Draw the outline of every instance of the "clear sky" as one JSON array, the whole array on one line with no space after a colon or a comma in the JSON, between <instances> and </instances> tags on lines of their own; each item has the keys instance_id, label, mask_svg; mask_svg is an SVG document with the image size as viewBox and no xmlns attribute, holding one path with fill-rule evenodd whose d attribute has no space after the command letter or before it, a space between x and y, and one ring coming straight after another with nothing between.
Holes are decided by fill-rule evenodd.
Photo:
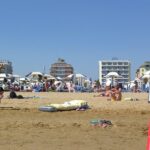
<instances>
[{"instance_id":1,"label":"clear sky","mask_svg":"<svg viewBox=\"0 0 150 150\"><path fill-rule=\"evenodd\" d=\"M72 65L77 73L82 73L94 79L98 79L98 60L109 59L113 57L117 57L120 59L127 59L131 61L131 67L132 77L133 79L136 69L145 61L150 61L150 0L8 0L0 1L0 59L10 60L13 64L14 74L25 75L32 71L43 71L43 67L45 66L47 74L51 64L57 61L58 58L62 58Z\"/></svg>"}]
</instances>

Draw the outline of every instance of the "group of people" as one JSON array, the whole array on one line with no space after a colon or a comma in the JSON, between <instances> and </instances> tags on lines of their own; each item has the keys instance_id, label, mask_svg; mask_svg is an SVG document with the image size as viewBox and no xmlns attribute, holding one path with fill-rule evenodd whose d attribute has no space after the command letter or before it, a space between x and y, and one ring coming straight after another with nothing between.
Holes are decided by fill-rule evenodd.
<instances>
[{"instance_id":1,"label":"group of people","mask_svg":"<svg viewBox=\"0 0 150 150\"><path fill-rule=\"evenodd\" d=\"M116 101L120 101L122 98L121 88L117 85L118 86L106 86L105 91L96 96L95 94L94 97L101 96L105 96L111 99L112 100ZM14 90L11 90L9 95L10 96L8 97L13 99L14 98L22 99L25 98L21 95L17 95ZM1 86L0 89L0 104L1 102L2 97L3 99L4 90Z\"/></svg>"},{"instance_id":2,"label":"group of people","mask_svg":"<svg viewBox=\"0 0 150 150\"><path fill-rule=\"evenodd\" d=\"M121 87L119 85L113 86L109 85L111 86L106 86L105 91L103 91L98 95L96 96L95 94L94 97L102 96L104 96L108 97L109 100L120 101L122 98Z\"/></svg>"}]
</instances>

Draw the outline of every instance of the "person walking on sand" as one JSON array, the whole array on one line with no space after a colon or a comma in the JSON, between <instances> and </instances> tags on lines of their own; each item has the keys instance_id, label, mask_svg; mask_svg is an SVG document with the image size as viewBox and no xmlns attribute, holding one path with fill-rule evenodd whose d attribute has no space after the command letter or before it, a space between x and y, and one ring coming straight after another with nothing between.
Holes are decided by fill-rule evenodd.
<instances>
[{"instance_id":1,"label":"person walking on sand","mask_svg":"<svg viewBox=\"0 0 150 150\"><path fill-rule=\"evenodd\" d=\"M3 97L4 91L2 87L0 87L0 102L1 104L1 100Z\"/></svg>"}]
</instances>

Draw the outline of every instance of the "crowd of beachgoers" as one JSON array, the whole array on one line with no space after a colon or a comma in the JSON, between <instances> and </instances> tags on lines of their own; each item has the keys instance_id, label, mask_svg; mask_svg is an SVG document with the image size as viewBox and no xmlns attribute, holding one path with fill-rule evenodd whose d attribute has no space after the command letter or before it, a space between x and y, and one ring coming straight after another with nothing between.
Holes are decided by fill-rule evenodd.
<instances>
[{"instance_id":1,"label":"crowd of beachgoers","mask_svg":"<svg viewBox=\"0 0 150 150\"><path fill-rule=\"evenodd\" d=\"M22 82L18 84L19 83L15 81L11 82L5 81L1 86L4 91L8 91L13 92L11 91L24 92L85 92L96 93L92 95L95 97L107 97L108 100L110 100L118 101L122 100L122 92L135 92L133 93L140 92L148 92L149 90L150 89L146 88L143 90L139 85L137 81L136 80L132 86L123 86L123 85L119 83L114 83L116 84L112 85L111 82L106 82L106 85L102 86L99 82L94 82L90 84L87 86L83 86L76 84L73 83L73 81L52 80L49 81L44 80L46 81L40 82L42 81L30 82ZM15 98L17 96L12 96L12 98ZM142 87L144 87L143 85Z\"/></svg>"}]
</instances>

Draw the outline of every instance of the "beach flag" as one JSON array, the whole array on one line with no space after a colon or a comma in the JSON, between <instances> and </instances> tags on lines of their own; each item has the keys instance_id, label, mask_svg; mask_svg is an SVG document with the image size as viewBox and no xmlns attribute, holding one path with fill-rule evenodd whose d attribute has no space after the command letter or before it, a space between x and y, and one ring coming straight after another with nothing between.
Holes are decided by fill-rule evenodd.
<instances>
[{"instance_id":1,"label":"beach flag","mask_svg":"<svg viewBox=\"0 0 150 150\"><path fill-rule=\"evenodd\" d=\"M148 131L147 144L146 150L150 150L150 122L148 126Z\"/></svg>"}]
</instances>

